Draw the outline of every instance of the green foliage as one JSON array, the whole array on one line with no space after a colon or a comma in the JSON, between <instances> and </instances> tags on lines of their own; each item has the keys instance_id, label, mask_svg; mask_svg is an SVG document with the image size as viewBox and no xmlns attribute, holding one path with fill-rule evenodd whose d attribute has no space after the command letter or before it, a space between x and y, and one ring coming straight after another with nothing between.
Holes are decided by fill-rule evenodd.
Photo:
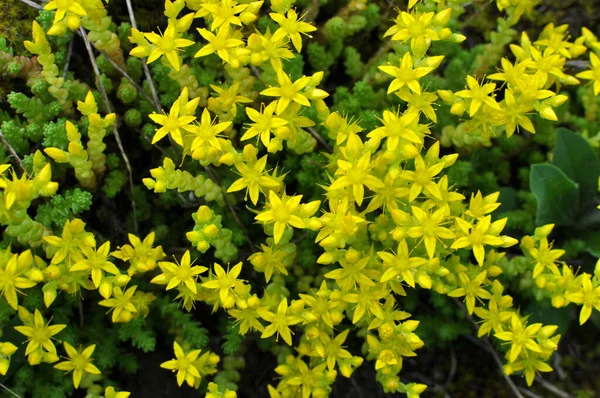
<instances>
[{"instance_id":1,"label":"green foliage","mask_svg":"<svg viewBox=\"0 0 600 398\"><path fill-rule=\"evenodd\" d=\"M108 174L104 182L102 189L107 198L114 198L123 188L127 182L127 174L121 170L111 170Z\"/></svg>"},{"instance_id":2,"label":"green foliage","mask_svg":"<svg viewBox=\"0 0 600 398\"><path fill-rule=\"evenodd\" d=\"M71 190L67 190L63 195L55 195L49 202L39 206L35 220L50 228L56 226L61 230L66 221L83 212L89 210L92 204L92 193L76 188Z\"/></svg>"},{"instance_id":3,"label":"green foliage","mask_svg":"<svg viewBox=\"0 0 600 398\"><path fill-rule=\"evenodd\" d=\"M228 322L226 329L226 333L222 336L224 337L224 341L222 345L223 352L227 355L231 356L236 354L240 350L243 340L243 336L239 334L239 328L232 323Z\"/></svg>"},{"instance_id":4,"label":"green foliage","mask_svg":"<svg viewBox=\"0 0 600 398\"><path fill-rule=\"evenodd\" d=\"M133 347L140 349L144 352L150 352L155 350L156 342L156 338L155 333L143 319L138 318L130 322L121 324L117 331L119 340L124 341L129 341Z\"/></svg>"},{"instance_id":5,"label":"green foliage","mask_svg":"<svg viewBox=\"0 0 600 398\"><path fill-rule=\"evenodd\" d=\"M536 221L538 225L553 223L565 225L569 225L573 223L576 217L579 204L579 193L577 184L573 181L559 168L550 164L537 164L532 166L530 180L532 193L536 196L538 207Z\"/></svg>"},{"instance_id":6,"label":"green foliage","mask_svg":"<svg viewBox=\"0 0 600 398\"><path fill-rule=\"evenodd\" d=\"M553 163L559 168L573 181L577 184L579 193L579 205L585 206L594 201L594 197L598 194L598 179L600 176L600 162L596 153L587 140L580 135L564 128L559 128L556 132L556 142L554 150Z\"/></svg>"},{"instance_id":7,"label":"green foliage","mask_svg":"<svg viewBox=\"0 0 600 398\"><path fill-rule=\"evenodd\" d=\"M538 206L536 222L540 225L551 223L574 226L579 224L579 218L583 217L584 224L589 224L590 212L593 212L593 207L589 204L594 202L598 189L598 179L600 175L600 162L594 150L584 138L573 132L563 128L557 130L553 160L553 164L537 164L532 166L530 179L531 189L538 202Z\"/></svg>"},{"instance_id":8,"label":"green foliage","mask_svg":"<svg viewBox=\"0 0 600 398\"><path fill-rule=\"evenodd\" d=\"M449 293L457 291L484 270L486 293L496 281L516 300L511 312L522 321L556 324L565 338L572 338L570 309L555 310L561 295L577 305L585 277L594 270L589 255L600 257L599 218L594 207L598 196L599 101L591 87L575 88L556 73L540 84L542 100L569 94L570 100L559 107L540 101L523 113L537 133L526 131L526 122L518 124L511 138L505 137L508 83L499 81L489 98L501 108L472 116L468 98L456 94L465 89L465 74L472 74L483 86L483 77L506 69L502 57L516 64L529 56L516 55L522 28L531 28L529 45L540 47L536 20L517 23L518 4L534 3L497 1L493 4L419 1L409 13L414 16L453 8L447 22L440 15L420 37L419 26L412 26L405 41L382 37L390 27L401 29L406 23L387 2L284 1L265 4L255 16L250 2L239 16L244 29L234 22L222 23L240 45L220 53L193 57L209 40L199 38L194 27L220 32L199 1L167 2L167 7L187 7L195 27L165 14L162 3L135 4L140 29L166 35L167 20L177 20L177 37L198 41L175 52L182 69L176 70L167 55L149 65L161 106L157 108L144 97L153 95L142 66L149 54L137 58L150 34L132 43L132 27L128 22L124 3L94 9L105 17L80 19L93 45L105 53L95 58L102 75L94 77L85 49L65 24L66 34L49 35L56 13L45 10L37 18L51 48L52 67L40 72L41 56L31 57L20 48L35 12L27 10L26 27L18 32L12 26L0 23L7 35L0 39L0 95L8 104L0 113L2 135L23 161L32 190L23 189L12 210L2 208L0 219L5 229L0 247L22 253L31 250L36 262L24 275L39 284L18 294L18 304L32 311L38 307L52 324L69 325L58 337L74 345L97 344L93 357L103 376L86 376L81 384L89 398L99 398L110 381L133 386L136 372L154 366L161 382L168 383L168 373L153 363L145 366L145 358L168 359L173 341L177 341L186 355L193 352L224 354L220 363L203 366L225 398L225 388L267 397L266 384L254 385L256 358L277 373L278 389L304 388L314 396L327 396L335 368L338 379L358 366L346 358L326 359L332 338L351 331L343 345L354 361L372 361L383 390L408 392L417 398L421 384L403 384L413 377L400 371L405 354L423 341L430 350L445 350L474 332L471 321ZM436 237L433 257L417 235L419 208L430 215L447 204L449 211L440 225L467 239L489 214L491 224L503 219L510 236L521 238L545 223L557 223L556 244L581 270L569 281L571 292L552 292L552 271L534 279L530 237L538 247L545 236L524 237L521 250L486 247L486 263L470 264L476 241L457 250L450 239ZM51 366L29 367L20 345L5 380L23 397L66 397L73 391L71 376L57 380ZM252 109L262 112L271 99L262 90L278 87L281 72L295 82L305 76L315 80L300 91L311 106L296 97L285 110L271 115L287 122L266 132L274 146L260 138L245 141ZM269 14L286 14L290 8L318 30L302 33L302 52L281 29L282 45L294 55L277 70L263 48L253 54L248 36L254 32L266 40L281 27ZM106 118L110 108L116 113L116 135L110 125L97 145L105 167L92 170L98 184L81 188L69 155L88 153L95 120ZM271 210L270 191L284 200L301 196L301 207L321 200L320 211L289 223L273 218L287 225L276 244L274 223L257 223L256 216ZM189 142L178 144L173 133L154 144L158 125L155 119L181 100L183 87L197 104L193 111L178 109L177 118L194 117L183 134ZM466 200L439 200L430 184L409 200L408 188L419 184L406 178L418 168L417 152L429 163L455 163L430 179L436 184L447 178L443 194L461 192ZM280 182L278 187L260 186L258 203L245 202L243 193L225 191L241 177L257 177L236 167L254 161L268 155L265 174ZM437 71L415 80L418 86L387 93L391 79L379 66L399 66L405 54L412 54L411 69L426 66L442 54L444 58ZM392 269L377 253L398 254L400 241L408 241L410 257L423 259L427 265L409 272L422 290L409 289L410 278L400 274L384 282L381 274ZM407 132L391 131L401 137L397 148L388 136L375 137L385 121L383 110L403 116L415 112L420 141L411 136L416 152L407 156ZM78 261L53 260L58 250L44 239L68 239L64 230L77 218L91 235L72 246ZM103 289L87 276L91 271L69 271L110 242L109 260L120 274L101 269ZM178 280L164 266L168 261L181 270L182 253L205 272L192 277L194 285L157 287L156 276ZM568 74L580 55L568 52L580 44L592 50L600 45L592 36L577 38L578 31L553 31L557 46L565 41L570 61L559 72ZM133 319L115 317L116 307L98 309L97 303L137 285ZM354 266L352 249L368 261L360 281L347 288L326 274ZM356 182L335 190L330 186L344 178L339 165L369 153L370 159ZM194 137L209 133L197 131L205 109L212 125L231 122L198 155ZM3 341L17 341L13 327L23 323L3 298L0 307ZM479 194L500 193L497 210L470 218ZM240 260L245 265L230 287L211 290L203 285L224 278L215 271L217 263L228 276ZM231 315L242 309L255 316L262 330L243 331L243 321ZM55 190L34 180L46 162L51 165ZM353 321L363 297L375 296L362 320ZM431 94L435 120L421 108L421 93ZM449 90L465 108L461 113L436 90ZM326 228L322 226L344 199L350 202L346 213L338 213ZM359 184L370 177L385 179L383 188ZM87 92L93 92L98 112L86 111ZM63 82L52 81L62 78L71 39L74 51ZM438 139L442 144L438 158L424 154ZM488 296L474 299L476 310L489 310ZM259 156L248 161L243 147L253 143ZM369 209L377 196L391 195L380 209ZM109 58L143 88L143 93L116 69ZM64 103L51 94L56 87L69 93ZM347 320L328 330L325 316ZM542 117L544 106L556 113L559 122ZM81 137L67 136L67 120L75 126ZM111 101L105 104L97 85L99 79ZM405 360L406 366L422 366L420 357ZM239 86L231 97L216 90ZM13 157L3 148L2 163L13 162ZM327 118L335 112L345 121L336 124ZM336 381L336 392L347 395L343 382ZM203 376L194 387L203 389L209 380ZM276 332L261 338L268 326L276 326ZM485 123L491 122L488 138L482 134ZM404 320L402 311L410 311L414 318ZM312 308L312 296L324 298ZM460 233L459 218L469 225ZM521 79L519 91L532 83ZM467 43L454 35L468 33ZM528 351L527 360L542 358ZM285 299L286 315L278 312ZM6 0L10 8L21 2ZM577 129L576 134L556 125Z\"/></svg>"}]
</instances>

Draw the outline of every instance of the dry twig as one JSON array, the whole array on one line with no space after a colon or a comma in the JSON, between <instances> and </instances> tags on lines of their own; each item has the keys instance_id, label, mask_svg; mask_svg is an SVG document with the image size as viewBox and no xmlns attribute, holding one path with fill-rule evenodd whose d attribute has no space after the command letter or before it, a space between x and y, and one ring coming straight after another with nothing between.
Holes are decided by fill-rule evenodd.
<instances>
[{"instance_id":1,"label":"dry twig","mask_svg":"<svg viewBox=\"0 0 600 398\"><path fill-rule=\"evenodd\" d=\"M4 389L6 391L15 397L19 398L23 398L22 397L4 385L5 384L0 383L0 388Z\"/></svg>"},{"instance_id":2,"label":"dry twig","mask_svg":"<svg viewBox=\"0 0 600 398\"><path fill-rule=\"evenodd\" d=\"M151 74L149 68L147 64L146 59L142 59L142 64L143 70L147 81L152 95L153 101L150 101L160 113L161 108L161 104L155 88ZM137 25L132 5L131 0L126 0L126 3L131 24L132 27L137 29Z\"/></svg>"},{"instance_id":3,"label":"dry twig","mask_svg":"<svg viewBox=\"0 0 600 398\"><path fill-rule=\"evenodd\" d=\"M0 131L0 140L10 153L12 157L13 157L20 168L24 173L25 170L24 166L22 162L22 161L14 149L6 139L1 130Z\"/></svg>"},{"instance_id":4,"label":"dry twig","mask_svg":"<svg viewBox=\"0 0 600 398\"><path fill-rule=\"evenodd\" d=\"M113 132L118 146L128 172L129 183L131 196L131 201L133 216L134 228L134 232L137 236L138 232L137 211L134 196L133 176L131 166L127 155L124 150L120 136L116 124L113 124ZM108 113L112 113L112 106L111 106L105 89L102 83L100 73L92 48L91 44L84 29L80 26L79 31L83 39L95 74L97 79L98 88L103 98Z\"/></svg>"},{"instance_id":5,"label":"dry twig","mask_svg":"<svg viewBox=\"0 0 600 398\"><path fill-rule=\"evenodd\" d=\"M502 361L496 351L492 345L486 337L482 337L481 340L485 346L488 352L493 356L494 360L499 368L502 375L513 392L517 398L524 398L519 389L515 384L511 378L504 372ZM479 330L479 326L468 312L463 303L455 298L453 298L456 304L462 309L474 326L477 331Z\"/></svg>"}]
</instances>

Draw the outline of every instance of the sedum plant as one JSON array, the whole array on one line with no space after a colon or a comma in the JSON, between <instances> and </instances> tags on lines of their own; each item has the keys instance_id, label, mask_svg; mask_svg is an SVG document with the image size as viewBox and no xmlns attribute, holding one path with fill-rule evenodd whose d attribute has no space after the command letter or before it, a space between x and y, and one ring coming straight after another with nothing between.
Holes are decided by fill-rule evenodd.
<instances>
[{"instance_id":1,"label":"sedum plant","mask_svg":"<svg viewBox=\"0 0 600 398\"><path fill-rule=\"evenodd\" d=\"M0 259L0 292L4 299L0 373L9 374L13 355L22 350L30 367L46 363L73 376L60 394L82 387L89 397L128 397L129 392L115 390L111 377L129 362L114 363L123 341L145 352L154 351L158 336L167 339L174 355L159 366L173 373L178 384L202 390L206 397L236 397L238 375L243 374L242 347L253 335L278 355L267 390L270 397L326 397L337 379L352 377L356 369L371 362L383 391L418 397L428 386L403 375L404 362L424 347L418 314L405 311L408 294L415 289L453 298L477 325L477 336L501 342L505 375L521 374L529 387L540 373L552 371L551 358L559 346L558 325L530 321L505 282L506 252L520 242L505 232L509 218L495 216L501 204L499 193L459 193L451 176L460 154L441 147L438 123L455 115L463 119L440 136L456 144L492 145L498 135L535 134L534 118L558 121L557 109L569 99L563 88L591 80L594 94L598 94L598 40L588 29L571 41L566 26L548 25L533 42L525 32L517 40L510 30L535 7L536 1L496 1L497 8L507 16L489 45L502 53L507 43L513 56L489 56L498 66L497 74L461 76L465 87L434 89L435 77L450 60L435 51L441 43L459 46L466 38L457 28L457 18L464 10L458 1L409 1L381 34L388 44L369 67L349 49L344 54L349 76L366 75L362 85L354 85L357 97L370 95L368 84L381 85L381 110L359 103L365 122L343 107L344 92L328 92L326 69L303 75L303 48L313 65L331 64L342 55L343 39L372 25L377 13L364 2L351 2L344 14L324 23L330 53L308 43L320 33L311 14L290 0L256 1L165 0L163 25L147 30L124 24L115 29L102 0L53 1L46 3L24 47L37 58L39 78L30 84L33 97L14 96L11 105L20 116L2 126L16 132L5 143L14 164L1 165L0 223L6 227ZM598 273L577 272L559 260L564 253L547 240L554 225L548 223L520 241L537 287L548 292L553 306L579 305L582 325L600 305ZM80 83L67 69L61 78L53 48L78 31L89 51L94 78ZM78 213L90 207L84 189L99 203L108 191L129 214L114 220L110 237ZM222 350L209 344L207 323L225 322ZM573 76L566 68L567 61L589 53L590 68ZM120 80L117 96L127 110L110 104L113 77ZM120 209L104 205L93 217L111 219ZM20 349L8 332L14 329L26 338L27 346ZM45 103L59 104L56 112L34 112ZM84 301L92 319L100 333L84 322ZM200 309L213 311L208 321L196 317ZM46 219L53 209L62 221ZM41 144L43 150L29 151L29 144ZM144 151L130 157L133 146ZM130 137L119 134L129 126ZM16 390L27 390L25 381Z\"/></svg>"}]
</instances>

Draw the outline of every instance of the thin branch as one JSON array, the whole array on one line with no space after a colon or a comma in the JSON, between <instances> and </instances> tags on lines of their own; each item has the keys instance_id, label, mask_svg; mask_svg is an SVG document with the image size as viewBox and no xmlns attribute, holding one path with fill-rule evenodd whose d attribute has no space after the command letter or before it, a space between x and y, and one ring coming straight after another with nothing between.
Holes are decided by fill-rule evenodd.
<instances>
[{"instance_id":1,"label":"thin branch","mask_svg":"<svg viewBox=\"0 0 600 398\"><path fill-rule=\"evenodd\" d=\"M257 252L255 246L248 232L236 212L233 206L227 197L227 193L222 186L217 176L210 167L203 167L209 175L212 180L223 190L223 194L224 200L229 209L233 216L235 221L241 229L247 241L249 247L252 252L253 253Z\"/></svg>"},{"instance_id":2,"label":"thin branch","mask_svg":"<svg viewBox=\"0 0 600 398\"><path fill-rule=\"evenodd\" d=\"M146 63L143 61L143 67L152 95L155 99L150 98L146 92L117 64L103 51L96 48L113 66L118 71L143 95L148 102L154 105L155 109L160 113L161 107L153 82L151 75ZM81 28L75 32L83 38L95 73L98 79L99 88L107 107L108 112L112 112L108 98L100 79L100 73L91 48L92 46L84 30ZM117 128L113 126L115 137L125 163L129 174L129 180L132 198L132 206L134 218L134 228L137 235L137 215L135 203L133 196L133 182L131 168L128 158L124 151ZM224 199L236 222L242 230L252 252L256 252L255 247L248 233L232 205L224 192ZM126 0L132 26L136 28L136 22L132 6L130 0ZM39 10L43 8L42 6L29 0L20 0L21 2ZM222 188L217 176L210 169L205 168L215 183ZM165 151L158 147L164 155Z\"/></svg>"},{"instance_id":3,"label":"thin branch","mask_svg":"<svg viewBox=\"0 0 600 398\"><path fill-rule=\"evenodd\" d=\"M411 372L409 373L403 373L403 375L410 379L415 379L415 381L421 382L429 386L432 392L441 392L445 398L452 398L446 390L445 387L438 384L424 375L418 372Z\"/></svg>"},{"instance_id":4,"label":"thin branch","mask_svg":"<svg viewBox=\"0 0 600 398\"><path fill-rule=\"evenodd\" d=\"M535 378L535 381L539 383L542 387L556 395L562 398L572 398L572 395L560 389L540 376L539 376Z\"/></svg>"},{"instance_id":5,"label":"thin branch","mask_svg":"<svg viewBox=\"0 0 600 398\"><path fill-rule=\"evenodd\" d=\"M2 143L8 150L22 171L25 171L24 165L23 165L22 161L14 149L11 145L6 139L1 130L0 131L0 140Z\"/></svg>"},{"instance_id":6,"label":"thin branch","mask_svg":"<svg viewBox=\"0 0 600 398\"><path fill-rule=\"evenodd\" d=\"M560 389L548 381L539 376L534 379L544 388L549 391L561 398L573 398L573 396L566 392ZM489 342L488 338L477 339L471 336L466 336L471 341L478 344L483 348L488 351L497 358L497 362L500 360L497 357L497 352ZM519 387L519 390L529 397L535 398L539 398L539 396L528 390L522 387ZM477 330L480 328L470 315L469 316L470 320L473 322ZM465 311L464 307L460 301L454 299Z\"/></svg>"},{"instance_id":7,"label":"thin branch","mask_svg":"<svg viewBox=\"0 0 600 398\"><path fill-rule=\"evenodd\" d=\"M113 65L112 66L120 73L137 89L140 94L160 112L161 110L160 106L157 107L155 102L143 89L126 71L111 58L107 55L105 51L99 49L92 43L90 44ZM42 6L30 0L19 0L27 5L39 10L43 8ZM83 36L80 30L76 30L75 33L81 37ZM150 82L151 91L154 85ZM148 66L144 64L142 65Z\"/></svg>"},{"instance_id":8,"label":"thin branch","mask_svg":"<svg viewBox=\"0 0 600 398\"><path fill-rule=\"evenodd\" d=\"M131 194L131 202L133 215L134 229L136 236L138 232L137 211L134 196L134 191L132 169L128 158L124 150L118 130L115 123L113 126L113 131L115 138L128 172L129 182ZM108 96L102 82L100 73L92 48L91 44L84 29L80 26L79 31L84 41L94 72L96 76L99 90L103 98L108 113L112 113L112 108L109 101Z\"/></svg>"},{"instance_id":9,"label":"thin branch","mask_svg":"<svg viewBox=\"0 0 600 398\"><path fill-rule=\"evenodd\" d=\"M531 398L543 398L538 395L522 387L519 387L519 390L525 395Z\"/></svg>"},{"instance_id":10,"label":"thin branch","mask_svg":"<svg viewBox=\"0 0 600 398\"><path fill-rule=\"evenodd\" d=\"M41 5L29 0L19 0L23 3L31 7L35 8L39 10L43 9L43 5L42 7Z\"/></svg>"},{"instance_id":11,"label":"thin branch","mask_svg":"<svg viewBox=\"0 0 600 398\"><path fill-rule=\"evenodd\" d=\"M451 361L450 368L448 376L444 385L444 388L447 389L450 385L456 374L457 366L457 360L454 349L452 345L450 345L450 352L451 356L450 357Z\"/></svg>"},{"instance_id":12,"label":"thin branch","mask_svg":"<svg viewBox=\"0 0 600 398\"><path fill-rule=\"evenodd\" d=\"M250 65L250 68L254 76L260 81L264 83L262 80L260 72L254 65Z\"/></svg>"},{"instance_id":13,"label":"thin branch","mask_svg":"<svg viewBox=\"0 0 600 398\"><path fill-rule=\"evenodd\" d=\"M333 149L325 140L315 129L311 127L307 127L307 130L320 144L324 146L326 150L330 153L333 153Z\"/></svg>"},{"instance_id":14,"label":"thin branch","mask_svg":"<svg viewBox=\"0 0 600 398\"><path fill-rule=\"evenodd\" d=\"M79 297L78 302L79 320L79 324L81 329L85 328L84 327L84 316L82 299L83 298Z\"/></svg>"},{"instance_id":15,"label":"thin branch","mask_svg":"<svg viewBox=\"0 0 600 398\"><path fill-rule=\"evenodd\" d=\"M146 59L142 59L142 64L143 70L151 92L154 101L153 103L156 109L160 112L161 104L155 88L151 74L149 68L147 64ZM132 5L131 0L126 0L126 3L130 20L132 27L137 29L137 25Z\"/></svg>"},{"instance_id":16,"label":"thin branch","mask_svg":"<svg viewBox=\"0 0 600 398\"><path fill-rule=\"evenodd\" d=\"M161 108L156 106L153 100L135 80L122 68L103 51L96 48L96 50L100 52L124 78L128 80L145 99L156 108L158 112L161 112Z\"/></svg>"},{"instance_id":17,"label":"thin branch","mask_svg":"<svg viewBox=\"0 0 600 398\"><path fill-rule=\"evenodd\" d=\"M484 343L499 368L502 375L511 389L517 398L524 398L519 389L515 384L511 378L504 372L502 361L496 351L492 345L486 337L482 337L480 340ZM468 312L463 303L457 299L453 298L456 304L462 309L474 326L477 331L479 330L479 326L473 318Z\"/></svg>"},{"instance_id":18,"label":"thin branch","mask_svg":"<svg viewBox=\"0 0 600 398\"><path fill-rule=\"evenodd\" d=\"M74 41L73 38L69 41L69 45L64 66L62 75L63 79L66 79L73 51L73 45Z\"/></svg>"},{"instance_id":19,"label":"thin branch","mask_svg":"<svg viewBox=\"0 0 600 398\"><path fill-rule=\"evenodd\" d=\"M22 398L22 397L4 385L5 384L0 383L0 387L5 390L9 393L18 398Z\"/></svg>"},{"instance_id":20,"label":"thin branch","mask_svg":"<svg viewBox=\"0 0 600 398\"><path fill-rule=\"evenodd\" d=\"M562 358L559 352L555 352L553 356L553 363L555 371L559 378L559 379L564 381L566 378L565 372L561 366L561 362Z\"/></svg>"},{"instance_id":21,"label":"thin branch","mask_svg":"<svg viewBox=\"0 0 600 398\"><path fill-rule=\"evenodd\" d=\"M565 62L565 66L569 67L577 71L580 70L585 70L590 68L590 64L588 61L582 60L569 60Z\"/></svg>"}]
</instances>

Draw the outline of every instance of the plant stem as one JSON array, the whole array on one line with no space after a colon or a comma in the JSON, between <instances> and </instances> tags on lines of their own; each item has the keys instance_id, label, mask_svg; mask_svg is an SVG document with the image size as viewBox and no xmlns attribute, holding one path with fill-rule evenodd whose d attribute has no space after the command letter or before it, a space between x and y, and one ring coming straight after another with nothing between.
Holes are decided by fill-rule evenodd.
<instances>
[{"instance_id":1,"label":"plant stem","mask_svg":"<svg viewBox=\"0 0 600 398\"><path fill-rule=\"evenodd\" d=\"M0 387L9 393L18 398L23 398L20 396L16 393L4 385L5 384L0 383Z\"/></svg>"},{"instance_id":2,"label":"plant stem","mask_svg":"<svg viewBox=\"0 0 600 398\"><path fill-rule=\"evenodd\" d=\"M22 162L22 161L14 149L6 139L1 130L0 131L0 140L2 143L8 150L20 168L24 173L25 170L24 166Z\"/></svg>"},{"instance_id":3,"label":"plant stem","mask_svg":"<svg viewBox=\"0 0 600 398\"><path fill-rule=\"evenodd\" d=\"M519 389L514 383L510 377L504 372L502 361L498 355L495 349L486 337L482 337L480 340L484 343L489 353L493 356L494 360L499 368L501 373L509 386L517 398L524 398ZM457 299L453 298L456 304L462 309L474 326L477 331L479 330L479 326L468 312L463 303Z\"/></svg>"},{"instance_id":4,"label":"plant stem","mask_svg":"<svg viewBox=\"0 0 600 398\"><path fill-rule=\"evenodd\" d=\"M134 195L134 191L132 171L130 163L127 154L125 153L119 133L115 123L113 126L113 131L118 147L128 171L129 182L131 198L131 203L133 215L134 231L137 236L138 233L138 228L137 213ZM103 98L108 113L112 113L112 108L109 101L108 96L102 82L100 73L92 48L91 44L84 29L80 26L79 31L83 39L95 74L97 79L98 88Z\"/></svg>"},{"instance_id":5,"label":"plant stem","mask_svg":"<svg viewBox=\"0 0 600 398\"><path fill-rule=\"evenodd\" d=\"M154 101L152 102L159 113L161 109L161 104L155 88L151 74L149 68L147 64L146 59L142 59L142 65L145 76L147 81ZM126 3L129 15L130 20L132 27L137 29L137 25L132 5L131 0L126 0Z\"/></svg>"},{"instance_id":6,"label":"plant stem","mask_svg":"<svg viewBox=\"0 0 600 398\"><path fill-rule=\"evenodd\" d=\"M252 253L256 252L255 246L248 232L241 221L235 210L233 206L227 197L227 193L222 186L217 176L210 167L204 167L206 171L209 175L212 180L220 187L223 193L223 197L225 202L233 216L235 221L241 229L247 241L249 247Z\"/></svg>"}]
</instances>

